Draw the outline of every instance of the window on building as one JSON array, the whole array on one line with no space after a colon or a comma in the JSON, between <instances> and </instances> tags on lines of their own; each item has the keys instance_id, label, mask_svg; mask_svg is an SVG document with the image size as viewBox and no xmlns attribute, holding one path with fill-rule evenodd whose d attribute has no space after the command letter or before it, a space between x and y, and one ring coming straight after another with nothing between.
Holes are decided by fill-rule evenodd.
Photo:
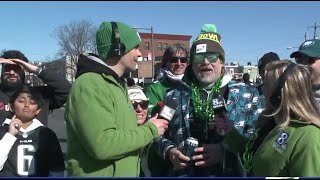
<instances>
[{"instance_id":1,"label":"window on building","mask_svg":"<svg viewBox=\"0 0 320 180\"><path fill-rule=\"evenodd\" d=\"M162 49L162 43L160 42L159 41L157 45L158 49L159 50L161 51Z\"/></svg>"},{"instance_id":2,"label":"window on building","mask_svg":"<svg viewBox=\"0 0 320 180\"><path fill-rule=\"evenodd\" d=\"M168 48L168 43L163 43L162 48L164 50L166 50L167 46Z\"/></svg>"},{"instance_id":3,"label":"window on building","mask_svg":"<svg viewBox=\"0 0 320 180\"><path fill-rule=\"evenodd\" d=\"M230 68L230 74L233 75L234 73L234 68Z\"/></svg>"},{"instance_id":4,"label":"window on building","mask_svg":"<svg viewBox=\"0 0 320 180\"><path fill-rule=\"evenodd\" d=\"M144 46L145 50L150 50L150 46L149 42L145 42L145 48Z\"/></svg>"}]
</instances>

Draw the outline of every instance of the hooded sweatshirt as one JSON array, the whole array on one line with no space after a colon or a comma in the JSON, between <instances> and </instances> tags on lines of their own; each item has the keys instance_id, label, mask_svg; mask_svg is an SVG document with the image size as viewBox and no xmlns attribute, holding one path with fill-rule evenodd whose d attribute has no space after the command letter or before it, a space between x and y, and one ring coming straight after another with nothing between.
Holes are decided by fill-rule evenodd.
<instances>
[{"instance_id":1,"label":"hooded sweatshirt","mask_svg":"<svg viewBox=\"0 0 320 180\"><path fill-rule=\"evenodd\" d=\"M62 150L57 137L55 133L50 129L44 126L39 120L35 119L32 120L32 124L25 129L21 127L17 135L15 136L11 135L8 131L9 125L12 119L6 119L0 127L0 172L0 176L39 176L43 177L48 176L63 176L65 167Z\"/></svg>"},{"instance_id":2,"label":"hooded sweatshirt","mask_svg":"<svg viewBox=\"0 0 320 180\"><path fill-rule=\"evenodd\" d=\"M102 60L92 55L80 55L77 67L78 71L77 78L73 85L67 102L65 115L67 126L68 145L67 158L67 166L68 176L119 176L124 177L135 176L139 176L140 170L140 159L139 154L140 150L158 136L157 127L153 124L148 122L138 127L136 121L136 116L128 96L127 89L122 81L115 72L110 69Z\"/></svg>"}]
</instances>

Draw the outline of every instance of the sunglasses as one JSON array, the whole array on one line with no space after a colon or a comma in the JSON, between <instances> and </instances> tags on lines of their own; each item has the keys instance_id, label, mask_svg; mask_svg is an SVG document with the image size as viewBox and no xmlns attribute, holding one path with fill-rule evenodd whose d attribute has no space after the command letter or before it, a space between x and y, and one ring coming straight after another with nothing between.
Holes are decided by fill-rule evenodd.
<instances>
[{"instance_id":1,"label":"sunglasses","mask_svg":"<svg viewBox=\"0 0 320 180\"><path fill-rule=\"evenodd\" d=\"M199 54L195 54L194 56L194 59L195 63L202 63L206 58L210 63L214 63L219 59L220 55L217 53L203 53Z\"/></svg>"},{"instance_id":2,"label":"sunglasses","mask_svg":"<svg viewBox=\"0 0 320 180\"><path fill-rule=\"evenodd\" d=\"M305 56L301 56L296 58L295 59L296 63L304 65L309 65L314 64L317 59L319 59L319 57L313 57Z\"/></svg>"},{"instance_id":3,"label":"sunglasses","mask_svg":"<svg viewBox=\"0 0 320 180\"><path fill-rule=\"evenodd\" d=\"M138 102L135 101L133 102L132 103L134 110L136 110L138 106L138 105L143 109L147 109L148 107L148 101L142 100L144 101Z\"/></svg>"},{"instance_id":4,"label":"sunglasses","mask_svg":"<svg viewBox=\"0 0 320 180\"><path fill-rule=\"evenodd\" d=\"M6 72L13 70L13 71L17 71L22 70L21 66L14 64L5 64L7 65L3 65L3 69L5 73Z\"/></svg>"},{"instance_id":5,"label":"sunglasses","mask_svg":"<svg viewBox=\"0 0 320 180\"><path fill-rule=\"evenodd\" d=\"M177 63L178 61L179 59L181 63L187 63L188 62L188 58L186 57L172 57L170 60L171 63Z\"/></svg>"}]
</instances>

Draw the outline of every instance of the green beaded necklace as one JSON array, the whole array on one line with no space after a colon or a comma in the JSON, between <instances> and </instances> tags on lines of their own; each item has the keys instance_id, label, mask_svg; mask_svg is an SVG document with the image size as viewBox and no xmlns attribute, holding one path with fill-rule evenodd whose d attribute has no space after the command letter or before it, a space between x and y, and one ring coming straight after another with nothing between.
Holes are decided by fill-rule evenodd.
<instances>
[{"instance_id":1,"label":"green beaded necklace","mask_svg":"<svg viewBox=\"0 0 320 180\"><path fill-rule=\"evenodd\" d=\"M196 116L204 120L211 121L212 121L214 116L214 112L212 104L212 100L214 96L218 94L220 90L222 82L222 75L214 84L211 90L208 100L201 100L200 97L199 90L200 88L194 83L191 84L192 93L191 95L194 111Z\"/></svg>"}]
</instances>

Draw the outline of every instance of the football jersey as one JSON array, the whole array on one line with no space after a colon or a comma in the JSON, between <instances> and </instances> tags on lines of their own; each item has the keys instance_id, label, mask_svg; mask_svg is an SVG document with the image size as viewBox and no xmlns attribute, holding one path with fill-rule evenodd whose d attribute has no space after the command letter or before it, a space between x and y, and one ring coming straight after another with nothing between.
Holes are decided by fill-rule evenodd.
<instances>
[{"instance_id":1,"label":"football jersey","mask_svg":"<svg viewBox=\"0 0 320 180\"><path fill-rule=\"evenodd\" d=\"M33 128L28 131L19 131L15 138L17 138L8 155L8 157L4 165L2 170L0 172L0 176L48 176L50 171L54 172L61 171L65 169L63 154L57 137L55 133L50 129L43 126L38 126ZM8 130L8 124L4 124L6 125L0 127L0 137L3 137ZM37 123L41 124L40 122Z\"/></svg>"}]
</instances>

